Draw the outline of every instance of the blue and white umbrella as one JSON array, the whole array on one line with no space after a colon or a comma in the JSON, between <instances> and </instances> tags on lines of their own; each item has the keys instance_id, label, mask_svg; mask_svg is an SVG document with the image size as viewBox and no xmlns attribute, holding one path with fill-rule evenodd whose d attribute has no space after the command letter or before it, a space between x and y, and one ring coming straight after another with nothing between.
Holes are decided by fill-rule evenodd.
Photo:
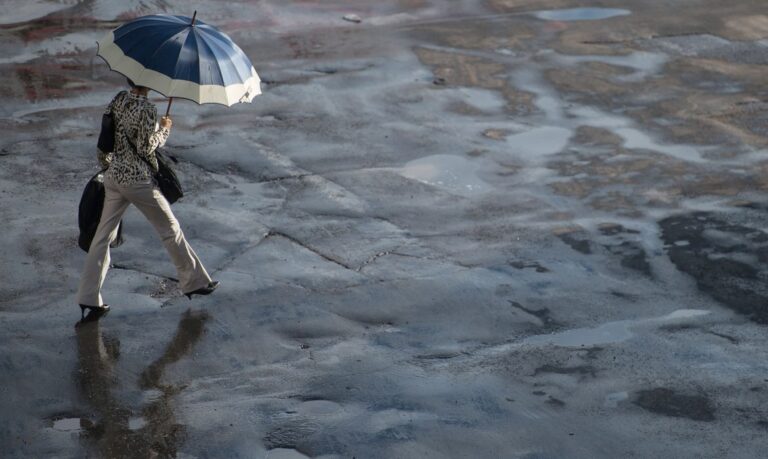
<instances>
[{"instance_id":1,"label":"blue and white umbrella","mask_svg":"<svg viewBox=\"0 0 768 459\"><path fill-rule=\"evenodd\" d=\"M195 21L196 11L192 18L163 14L143 16L126 23L111 32L98 43L98 55L104 59L111 69L133 80L135 84L148 87L170 98L182 98L191 100L199 104L214 103L230 106L239 102L249 102L260 93L260 79L248 57L228 36L214 27L201 21Z\"/></svg>"}]
</instances>

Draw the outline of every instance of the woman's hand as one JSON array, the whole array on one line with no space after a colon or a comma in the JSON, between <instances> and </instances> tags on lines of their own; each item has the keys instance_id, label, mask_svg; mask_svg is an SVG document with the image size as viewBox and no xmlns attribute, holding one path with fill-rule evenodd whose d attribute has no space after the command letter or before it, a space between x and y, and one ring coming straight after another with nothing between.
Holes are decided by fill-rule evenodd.
<instances>
[{"instance_id":1,"label":"woman's hand","mask_svg":"<svg viewBox=\"0 0 768 459\"><path fill-rule=\"evenodd\" d=\"M172 126L173 123L170 117L164 116L160 118L160 127L163 128L170 130Z\"/></svg>"}]
</instances>

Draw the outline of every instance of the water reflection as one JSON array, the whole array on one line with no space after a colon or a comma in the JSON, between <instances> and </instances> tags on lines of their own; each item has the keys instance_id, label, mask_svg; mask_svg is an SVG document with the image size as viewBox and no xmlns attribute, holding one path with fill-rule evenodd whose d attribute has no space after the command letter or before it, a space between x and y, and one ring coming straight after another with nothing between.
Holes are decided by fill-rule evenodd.
<instances>
[{"instance_id":1,"label":"water reflection","mask_svg":"<svg viewBox=\"0 0 768 459\"><path fill-rule=\"evenodd\" d=\"M409 162L397 171L403 176L462 195L470 195L476 193L482 193L491 190L491 186L481 180L478 176L480 165L461 156L446 154L438 154L417 159Z\"/></svg>"},{"instance_id":2,"label":"water reflection","mask_svg":"<svg viewBox=\"0 0 768 459\"><path fill-rule=\"evenodd\" d=\"M618 16L631 15L631 11L625 9L592 7L590 8L575 8L555 10L544 10L531 13L539 19L553 21L574 21L597 20L606 19Z\"/></svg>"},{"instance_id":3,"label":"water reflection","mask_svg":"<svg viewBox=\"0 0 768 459\"><path fill-rule=\"evenodd\" d=\"M208 313L188 311L182 315L175 334L160 357L149 365L142 373L139 382L141 389L152 391L156 394L137 414L122 401L116 392L118 382L114 370L120 355L120 344L118 339L104 334L98 321L81 323L76 329L78 354L78 388L83 398L93 409L93 419L83 419L80 424L84 430L82 435L90 445L99 451L102 457L117 458L176 457L178 446L184 441L185 427L177 422L172 409L172 397L182 389L171 384L161 384L160 381L166 366L183 358L199 340L203 333L205 321L209 318Z\"/></svg>"}]
</instances>

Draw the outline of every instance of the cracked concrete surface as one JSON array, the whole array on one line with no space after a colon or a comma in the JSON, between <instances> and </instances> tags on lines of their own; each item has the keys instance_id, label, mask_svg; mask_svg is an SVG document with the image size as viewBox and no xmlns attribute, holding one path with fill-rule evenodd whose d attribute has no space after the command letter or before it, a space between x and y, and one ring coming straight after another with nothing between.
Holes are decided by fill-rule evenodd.
<instances>
[{"instance_id":1,"label":"cracked concrete surface","mask_svg":"<svg viewBox=\"0 0 768 459\"><path fill-rule=\"evenodd\" d=\"M434 457L595 458L599 457L752 458L764 455L768 422L766 195L768 184L765 71L768 20L754 1L685 0L678 1L468 0L190 2L97 0L66 2L6 0L0 7L0 217L5 223L0 254L0 347L0 445L3 457L314 457L417 458ZM72 328L80 314L73 300L84 255L77 245L76 210L82 188L96 169L95 138L101 110L123 83L95 55L95 39L130 17L158 11L187 15L197 8L199 17L224 29L242 46L263 78L263 96L230 109L175 102L173 131L168 146L188 195L173 207L189 240L221 287L213 295L188 301L177 288L173 268L149 224L133 209L126 214L125 244L115 249L103 296L114 308L100 323ZM361 23L344 21L345 14L357 14Z\"/></svg>"}]
</instances>

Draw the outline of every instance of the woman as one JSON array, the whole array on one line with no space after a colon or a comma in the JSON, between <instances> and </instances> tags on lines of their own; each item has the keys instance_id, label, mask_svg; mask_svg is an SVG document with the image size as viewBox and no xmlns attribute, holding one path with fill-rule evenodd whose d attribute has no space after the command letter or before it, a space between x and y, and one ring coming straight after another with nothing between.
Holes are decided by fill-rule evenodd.
<instances>
[{"instance_id":1,"label":"woman","mask_svg":"<svg viewBox=\"0 0 768 459\"><path fill-rule=\"evenodd\" d=\"M155 149L164 145L169 135L172 124L170 117L161 118L158 130L156 108L147 98L148 88L136 85L129 79L130 91L121 91L112 101L105 112L114 114L115 140L114 152L98 152L100 165L107 170L104 175L105 199L101 218L87 255L78 291L78 301L83 317L88 309L90 317L98 318L110 309L102 300L101 290L110 262L109 244L116 238L118 224L128 206L132 203L143 213L159 234L177 270L181 290L191 299L193 294L208 295L214 291L219 283L211 279L195 253L185 239L178 222L174 216L167 201L153 182L153 174L158 168Z\"/></svg>"}]
</instances>

